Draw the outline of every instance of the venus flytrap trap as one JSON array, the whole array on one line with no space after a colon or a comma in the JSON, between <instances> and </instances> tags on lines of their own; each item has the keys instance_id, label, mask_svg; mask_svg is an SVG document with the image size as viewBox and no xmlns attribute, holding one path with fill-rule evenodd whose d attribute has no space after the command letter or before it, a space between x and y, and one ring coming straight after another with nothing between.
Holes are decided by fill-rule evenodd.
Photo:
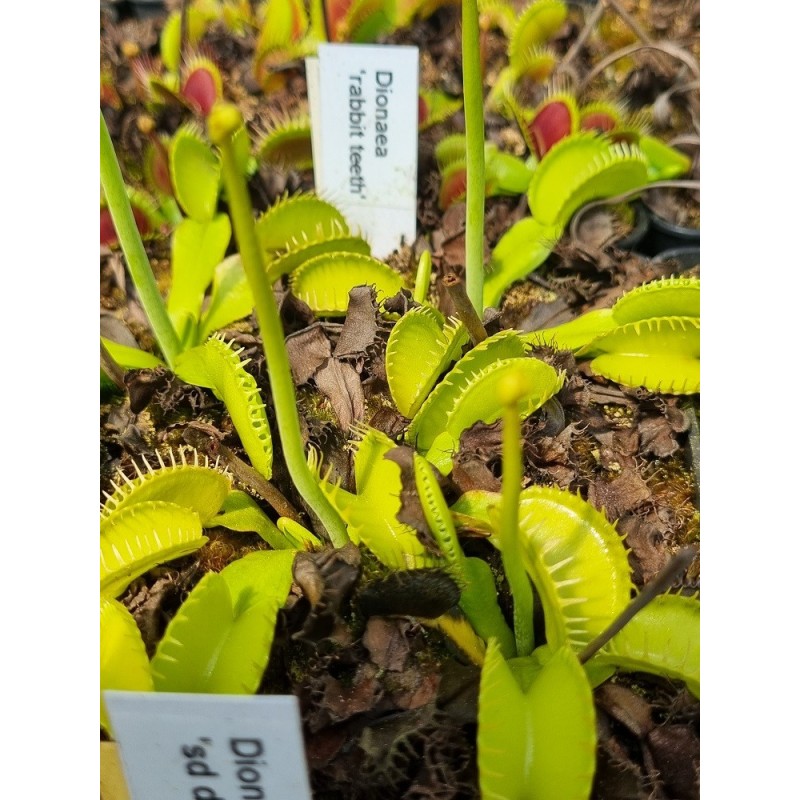
<instances>
[{"instance_id":1,"label":"venus flytrap trap","mask_svg":"<svg viewBox=\"0 0 800 800\"><path fill-rule=\"evenodd\" d=\"M357 426L357 437L353 445L356 494L345 491L338 483L329 482L329 472L323 476L316 454L310 454L310 463L317 474L320 485L347 523L347 531L351 541L367 548L385 565L395 570L444 569L460 587L459 606L477 635L485 640L493 636L500 641L504 654L514 654L514 638L499 609L494 578L488 564L481 559L465 557L457 538L455 528L433 467L427 460L407 448L399 448L386 435L366 426ZM461 631L456 620L449 618L436 624L473 658L477 650L468 631ZM421 504L422 520L416 520L416 527L401 519L405 491L411 491Z\"/></svg>"},{"instance_id":2,"label":"venus flytrap trap","mask_svg":"<svg viewBox=\"0 0 800 800\"><path fill-rule=\"evenodd\" d=\"M487 142L484 146L485 170L485 197L520 194L525 193L534 171L520 159L499 150L496 145ZM464 135L454 134L440 141L435 148L435 153L442 179L439 195L439 208L444 211L453 203L463 199L466 191L466 141Z\"/></svg>"},{"instance_id":3,"label":"venus flytrap trap","mask_svg":"<svg viewBox=\"0 0 800 800\"><path fill-rule=\"evenodd\" d=\"M578 358L590 358L593 371L611 380L629 386L643 386L651 391L675 394L693 394L700 391L700 280L693 278L666 278L643 285L623 295L611 308L592 311L561 325L524 335L530 343L548 343L558 348L572 350Z\"/></svg>"},{"instance_id":4,"label":"venus flytrap trap","mask_svg":"<svg viewBox=\"0 0 800 800\"><path fill-rule=\"evenodd\" d=\"M519 14L507 4L495 1L481 4L481 16L485 27L497 27L504 31L509 40L508 47L508 64L497 77L487 99L488 107L502 112L506 110L505 97L514 91L519 81L524 78L535 83L545 82L557 64L556 54L546 44L561 28L567 17L567 5L559 0L534 0Z\"/></svg>"},{"instance_id":5,"label":"venus flytrap trap","mask_svg":"<svg viewBox=\"0 0 800 800\"><path fill-rule=\"evenodd\" d=\"M101 511L100 536L100 593L115 597L122 593L132 580L157 565L190 553L202 546L207 541L202 528L218 514L231 488L230 476L193 450L188 461L185 450L180 450L177 460L171 450L168 464L158 455L160 469L154 469L148 461L144 461L144 471L134 462L136 477L132 479L120 472L111 493L106 493L106 501Z\"/></svg>"}]
</instances>

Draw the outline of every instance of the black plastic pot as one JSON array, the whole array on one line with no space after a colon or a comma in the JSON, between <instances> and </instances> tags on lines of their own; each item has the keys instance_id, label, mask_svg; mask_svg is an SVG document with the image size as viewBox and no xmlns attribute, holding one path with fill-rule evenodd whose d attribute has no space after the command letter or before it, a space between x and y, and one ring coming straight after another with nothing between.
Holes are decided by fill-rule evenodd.
<instances>
[{"instance_id":1,"label":"black plastic pot","mask_svg":"<svg viewBox=\"0 0 800 800\"><path fill-rule=\"evenodd\" d=\"M648 209L650 221L649 231L642 244L641 251L647 255L656 256L665 251L680 248L692 248L699 249L700 243L700 228L691 228L677 225L672 223Z\"/></svg>"},{"instance_id":2,"label":"black plastic pot","mask_svg":"<svg viewBox=\"0 0 800 800\"><path fill-rule=\"evenodd\" d=\"M119 5L127 8L129 15L139 19L144 19L166 13L165 5L163 0L124 0Z\"/></svg>"},{"instance_id":3,"label":"black plastic pot","mask_svg":"<svg viewBox=\"0 0 800 800\"><path fill-rule=\"evenodd\" d=\"M651 260L655 263L662 263L669 260L673 260L678 262L679 266L678 272L682 272L700 264L700 248L699 247L680 247L662 251Z\"/></svg>"}]
</instances>

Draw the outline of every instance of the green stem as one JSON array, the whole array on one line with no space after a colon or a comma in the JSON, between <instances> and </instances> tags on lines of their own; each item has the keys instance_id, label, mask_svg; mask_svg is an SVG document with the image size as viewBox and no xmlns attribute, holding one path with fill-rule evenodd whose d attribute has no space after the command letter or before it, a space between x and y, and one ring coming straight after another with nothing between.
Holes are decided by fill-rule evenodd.
<instances>
[{"instance_id":1,"label":"green stem","mask_svg":"<svg viewBox=\"0 0 800 800\"><path fill-rule=\"evenodd\" d=\"M328 40L323 4L323 0L310 0L310 18L309 33L311 38L318 43L326 43Z\"/></svg>"},{"instance_id":2,"label":"green stem","mask_svg":"<svg viewBox=\"0 0 800 800\"><path fill-rule=\"evenodd\" d=\"M523 476L521 450L521 428L519 400L526 388L516 376L510 375L500 389L501 398L505 406L503 419L502 470L502 491L500 537L503 565L513 597L513 613L514 631L518 656L528 656L533 650L534 644L533 625L534 603L532 586L522 562L519 544L519 512L521 485Z\"/></svg>"},{"instance_id":3,"label":"green stem","mask_svg":"<svg viewBox=\"0 0 800 800\"><path fill-rule=\"evenodd\" d=\"M160 293L140 236L132 211L119 165L105 121L101 111L100 140L100 173L101 183L131 278L135 287L160 349L170 368L180 351L179 339L166 311L166 307Z\"/></svg>"},{"instance_id":4,"label":"green stem","mask_svg":"<svg viewBox=\"0 0 800 800\"><path fill-rule=\"evenodd\" d=\"M479 47L479 32L477 0L462 0L462 59L466 146L467 184L466 197L466 275L467 293L479 317L483 317L484 241L485 167L484 152L483 97Z\"/></svg>"},{"instance_id":5,"label":"green stem","mask_svg":"<svg viewBox=\"0 0 800 800\"><path fill-rule=\"evenodd\" d=\"M267 277L253 219L253 210L245 181L239 170L231 136L243 125L242 115L234 105L219 102L209 115L208 124L210 139L219 147L222 163L222 175L226 190L235 235L243 267L252 292L263 344L284 456L291 477L299 493L326 529L334 547L343 547L349 540L343 521L323 493L314 476L308 467L303 443L294 385L284 341L284 335L272 289Z\"/></svg>"}]
</instances>

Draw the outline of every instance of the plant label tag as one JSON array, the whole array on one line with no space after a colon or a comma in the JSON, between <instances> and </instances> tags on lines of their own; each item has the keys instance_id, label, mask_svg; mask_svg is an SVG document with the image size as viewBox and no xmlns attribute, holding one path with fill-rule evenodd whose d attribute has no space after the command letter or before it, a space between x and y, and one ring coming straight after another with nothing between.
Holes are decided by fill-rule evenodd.
<instances>
[{"instance_id":1,"label":"plant label tag","mask_svg":"<svg viewBox=\"0 0 800 800\"><path fill-rule=\"evenodd\" d=\"M349 223L369 241L374 255L382 259L401 246L401 239L410 244L416 236L419 51L417 47L337 44L319 44L317 58L305 59L311 121L315 184L317 192L340 209Z\"/></svg>"},{"instance_id":2,"label":"plant label tag","mask_svg":"<svg viewBox=\"0 0 800 800\"><path fill-rule=\"evenodd\" d=\"M251 798L280 798L284 800L312 800L302 737L298 701L294 696L259 696L129 692L109 691L104 694L114 734L117 740L131 800L243 800Z\"/></svg>"}]
</instances>

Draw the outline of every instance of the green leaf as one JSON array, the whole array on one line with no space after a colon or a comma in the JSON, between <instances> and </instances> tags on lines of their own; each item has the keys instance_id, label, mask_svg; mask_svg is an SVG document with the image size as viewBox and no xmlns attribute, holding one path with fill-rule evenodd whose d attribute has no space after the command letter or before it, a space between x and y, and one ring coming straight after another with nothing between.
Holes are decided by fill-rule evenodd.
<instances>
[{"instance_id":1,"label":"green leaf","mask_svg":"<svg viewBox=\"0 0 800 800\"><path fill-rule=\"evenodd\" d=\"M630 622L598 653L590 660L589 664L610 665L625 671L646 672L677 680L683 681L691 693L699 699L700 691L700 602L693 598L669 594L660 596L636 614Z\"/></svg>"},{"instance_id":2,"label":"green leaf","mask_svg":"<svg viewBox=\"0 0 800 800\"><path fill-rule=\"evenodd\" d=\"M365 425L354 426L359 437L353 446L356 494L352 495L320 478L320 487L347 524L347 531L353 543L365 545L384 565L399 569L441 566L443 562L428 551L419 539L412 527L397 520L397 515L400 511L402 486L400 465L384 457L396 444L384 434Z\"/></svg>"},{"instance_id":3,"label":"green leaf","mask_svg":"<svg viewBox=\"0 0 800 800\"><path fill-rule=\"evenodd\" d=\"M484 306L497 306L504 292L515 282L523 279L544 263L560 237L563 230L560 226L544 225L532 217L526 217L511 226L498 242L493 251L484 284Z\"/></svg>"},{"instance_id":4,"label":"green leaf","mask_svg":"<svg viewBox=\"0 0 800 800\"><path fill-rule=\"evenodd\" d=\"M631 571L621 537L602 513L576 495L559 489L534 486L523 490L520 503L520 543L523 561L540 597L544 613L547 642L554 648L568 643L575 651L580 651L618 616L629 602L632 590Z\"/></svg>"},{"instance_id":5,"label":"green leaf","mask_svg":"<svg viewBox=\"0 0 800 800\"><path fill-rule=\"evenodd\" d=\"M121 511L138 503L163 500L185 507L197 513L203 526L218 513L230 489L230 477L225 473L209 465L208 458L188 448L180 448L177 460L173 451L168 452L169 463L165 462L160 453L156 453L161 468L156 470L144 459L144 473L134 461L137 477L131 480L120 471L112 484L114 490L112 494L105 493L106 502L101 510L101 534L106 525ZM186 456L187 450L194 459L188 462Z\"/></svg>"},{"instance_id":6,"label":"green leaf","mask_svg":"<svg viewBox=\"0 0 800 800\"><path fill-rule=\"evenodd\" d=\"M202 526L199 515L190 509L174 503L154 500L129 505L119 510L101 524L100 545L100 593L113 597L120 595L133 579L162 563L184 556L200 548L208 540L202 533Z\"/></svg>"},{"instance_id":7,"label":"green leaf","mask_svg":"<svg viewBox=\"0 0 800 800\"><path fill-rule=\"evenodd\" d=\"M615 302L612 310L614 321L619 325L635 322L655 317L700 317L700 280L696 278L678 278L666 278L644 284L627 292Z\"/></svg>"},{"instance_id":8,"label":"green leaf","mask_svg":"<svg viewBox=\"0 0 800 800\"><path fill-rule=\"evenodd\" d=\"M688 156L654 137L642 134L639 138L638 144L647 161L648 180L652 182L677 178L689 172L692 162Z\"/></svg>"},{"instance_id":9,"label":"green leaf","mask_svg":"<svg viewBox=\"0 0 800 800\"><path fill-rule=\"evenodd\" d=\"M378 302L397 293L405 285L402 276L384 263L369 256L346 252L325 253L305 262L290 275L290 291L308 305L316 314L326 316L345 316L348 307L350 290L356 286L372 285L376 288Z\"/></svg>"},{"instance_id":10,"label":"green leaf","mask_svg":"<svg viewBox=\"0 0 800 800\"><path fill-rule=\"evenodd\" d=\"M129 691L153 691L153 682L145 646L138 627L131 613L119 601L100 597L100 726L113 736L102 692L107 689Z\"/></svg>"},{"instance_id":11,"label":"green leaf","mask_svg":"<svg viewBox=\"0 0 800 800\"><path fill-rule=\"evenodd\" d=\"M461 348L468 342L468 335L463 325L453 318L446 323L441 314L430 306L422 306L410 310L400 318L391 331L387 344L385 358L387 379L392 397L400 413L409 418L414 416L441 374L460 354Z\"/></svg>"},{"instance_id":12,"label":"green leaf","mask_svg":"<svg viewBox=\"0 0 800 800\"><path fill-rule=\"evenodd\" d=\"M221 526L239 532L255 532L275 550L289 549L296 549L295 544L286 537L261 509L255 501L246 493L235 489L227 497L219 515L210 520L208 527Z\"/></svg>"},{"instance_id":13,"label":"green leaf","mask_svg":"<svg viewBox=\"0 0 800 800\"><path fill-rule=\"evenodd\" d=\"M551 346L557 349L576 351L617 326L611 309L598 309L581 315L574 319L560 325L531 332L523 335L524 339L533 345L540 344Z\"/></svg>"},{"instance_id":14,"label":"green leaf","mask_svg":"<svg viewBox=\"0 0 800 800\"><path fill-rule=\"evenodd\" d=\"M487 144L485 166L487 182L491 183L493 188L492 195L502 194L513 195L525 193L530 183L534 171L520 159L512 155L498 150L496 146Z\"/></svg>"},{"instance_id":15,"label":"green leaf","mask_svg":"<svg viewBox=\"0 0 800 800\"><path fill-rule=\"evenodd\" d=\"M199 318L206 290L212 279L215 268L222 260L231 238L231 227L229 218L224 214L219 214L209 221L199 222L194 219L186 218L177 226L173 234L171 267L172 283L168 300L168 310L174 321L182 314L189 314L195 319Z\"/></svg>"},{"instance_id":16,"label":"green leaf","mask_svg":"<svg viewBox=\"0 0 800 800\"><path fill-rule=\"evenodd\" d=\"M165 366L164 362L156 356L140 349L120 344L101 336L101 340L111 356L118 365L124 369L138 369L145 368L152 369Z\"/></svg>"},{"instance_id":17,"label":"green leaf","mask_svg":"<svg viewBox=\"0 0 800 800\"><path fill-rule=\"evenodd\" d=\"M287 248L265 264L267 271L268 280L273 283L285 274L290 274L304 263L316 257L326 253L339 253L343 252L369 255L370 247L367 241L360 237L336 232L323 240L307 242L304 240L292 241Z\"/></svg>"},{"instance_id":18,"label":"green leaf","mask_svg":"<svg viewBox=\"0 0 800 800\"><path fill-rule=\"evenodd\" d=\"M245 605L241 610L237 609L228 583L221 573L207 573L196 586L169 624L151 663L155 689L162 692L248 694L256 691L268 662L277 614L282 602L274 598Z\"/></svg>"},{"instance_id":19,"label":"green leaf","mask_svg":"<svg viewBox=\"0 0 800 800\"><path fill-rule=\"evenodd\" d=\"M249 316L254 306L252 295L239 255L236 254L227 258L217 265L214 271L213 283L208 306L200 321L198 339L203 342L214 332L237 320Z\"/></svg>"},{"instance_id":20,"label":"green leaf","mask_svg":"<svg viewBox=\"0 0 800 800\"><path fill-rule=\"evenodd\" d=\"M502 416L504 407L499 395L499 388L506 375L524 372L530 382L531 390L519 400L521 418L527 418L558 392L563 383L564 375L539 359L517 357L498 360L473 374L458 394L446 422L446 430L457 443L462 433L478 421L490 425Z\"/></svg>"},{"instance_id":21,"label":"green leaf","mask_svg":"<svg viewBox=\"0 0 800 800\"><path fill-rule=\"evenodd\" d=\"M579 351L578 355L594 355L591 365L593 371L611 380L632 387L643 386L651 391L674 394L693 394L700 391L700 324L698 318L668 317L644 320L616 328Z\"/></svg>"},{"instance_id":22,"label":"green leaf","mask_svg":"<svg viewBox=\"0 0 800 800\"><path fill-rule=\"evenodd\" d=\"M277 526L294 548L301 550L312 550L321 548L323 545L316 535L294 520L287 517L279 517L277 521Z\"/></svg>"},{"instance_id":23,"label":"green leaf","mask_svg":"<svg viewBox=\"0 0 800 800\"><path fill-rule=\"evenodd\" d=\"M300 194L289 197L285 196L280 199L256 220L256 230L260 245L264 251L269 252L284 250L294 243L319 241L334 235L341 236L350 236L349 228L343 215L332 205L313 194Z\"/></svg>"},{"instance_id":24,"label":"green leaf","mask_svg":"<svg viewBox=\"0 0 800 800\"><path fill-rule=\"evenodd\" d=\"M574 212L580 207L590 201L626 192L647 183L647 171L644 157L638 148L624 143L612 143L606 138L590 132L581 132L567 136L552 147L540 161L534 173L528 192L529 207L534 218L544 225L565 227Z\"/></svg>"},{"instance_id":25,"label":"green leaf","mask_svg":"<svg viewBox=\"0 0 800 800\"><path fill-rule=\"evenodd\" d=\"M589 800L594 775L596 739L594 703L586 676L575 655L566 646L559 649L547 663L539 669L533 658L515 659L515 663L525 661L514 669L504 660L496 640L489 643L481 676L478 718L478 761L481 798L488 800ZM526 691L521 688L517 674L530 683Z\"/></svg>"},{"instance_id":26,"label":"green leaf","mask_svg":"<svg viewBox=\"0 0 800 800\"><path fill-rule=\"evenodd\" d=\"M254 468L267 479L271 478L273 450L271 435L264 405L255 380L244 368L248 361L241 361L239 357L243 349L234 350L232 344L224 342L221 338L214 337L200 346L181 353L175 362L175 372L183 380L212 390L216 397L224 402L245 450Z\"/></svg>"},{"instance_id":27,"label":"green leaf","mask_svg":"<svg viewBox=\"0 0 800 800\"><path fill-rule=\"evenodd\" d=\"M540 46L555 35L563 24L567 16L567 6L560 0L537 0L528 5L520 16L512 34L508 49L509 61L512 66L516 64L522 55L534 47Z\"/></svg>"},{"instance_id":28,"label":"green leaf","mask_svg":"<svg viewBox=\"0 0 800 800\"><path fill-rule=\"evenodd\" d=\"M249 554L231 563L219 573L227 583L231 596L236 614L240 614L257 604L273 600L277 601L282 605L287 598L293 579L292 569L296 553L293 549L279 551L260 551Z\"/></svg>"},{"instance_id":29,"label":"green leaf","mask_svg":"<svg viewBox=\"0 0 800 800\"><path fill-rule=\"evenodd\" d=\"M221 177L221 165L218 157L208 144L204 142L197 127L193 125L185 125L179 129L173 137L170 152L170 171L176 198L185 212L198 222L209 222L215 216Z\"/></svg>"},{"instance_id":30,"label":"green leaf","mask_svg":"<svg viewBox=\"0 0 800 800\"><path fill-rule=\"evenodd\" d=\"M487 642L493 637L498 643L503 656L512 656L516 651L514 633L506 622L497 600L497 591L494 576L488 563L481 558L469 557L464 562L464 585L462 589L459 606L470 621L476 633Z\"/></svg>"},{"instance_id":31,"label":"green leaf","mask_svg":"<svg viewBox=\"0 0 800 800\"><path fill-rule=\"evenodd\" d=\"M524 356L528 347L514 331L501 331L485 340L468 352L435 388L422 405L407 430L406 441L413 444L418 451L424 452L430 449L436 437L447 428L447 420L459 397L469 384L473 375L500 359Z\"/></svg>"}]
</instances>

